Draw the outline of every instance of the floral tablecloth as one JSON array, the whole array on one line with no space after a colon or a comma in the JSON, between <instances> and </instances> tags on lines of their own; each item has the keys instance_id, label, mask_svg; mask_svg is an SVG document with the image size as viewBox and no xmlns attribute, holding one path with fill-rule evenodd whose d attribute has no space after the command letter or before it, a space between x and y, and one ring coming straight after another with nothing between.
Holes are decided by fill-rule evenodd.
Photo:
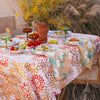
<instances>
[{"instance_id":1,"label":"floral tablecloth","mask_svg":"<svg viewBox=\"0 0 100 100\"><path fill-rule=\"evenodd\" d=\"M32 54L29 49L25 49L27 50L23 53L21 54L12 54L5 50L5 51L2 49L0 49L0 100L56 100L55 94L56 95L61 93L61 89L63 88L79 76L83 69L82 64L80 61L81 59L81 55L77 46L71 46L63 45L61 39L59 38L56 39L60 42L59 43L58 45L53 45L60 49L69 50L71 54L73 54L71 63L70 70L67 74L67 75L66 79L62 79L58 80L55 78L54 72L52 66L48 57L35 55ZM100 52L99 51L100 49L100 38L96 36L88 36L87 34L87 37L91 37L94 42L95 42L96 48L96 52ZM75 36L79 36L80 35L74 34L72 34L71 37ZM49 37L48 40L53 39ZM22 39L21 41L23 41ZM85 36L84 37L85 39ZM98 51L97 50L98 48ZM57 72L56 73L57 75Z\"/></svg>"}]
</instances>

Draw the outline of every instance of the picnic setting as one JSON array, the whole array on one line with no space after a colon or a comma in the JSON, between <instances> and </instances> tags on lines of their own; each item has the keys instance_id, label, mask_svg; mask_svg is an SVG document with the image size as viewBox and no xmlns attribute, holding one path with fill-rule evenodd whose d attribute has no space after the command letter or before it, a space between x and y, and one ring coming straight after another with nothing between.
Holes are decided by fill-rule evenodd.
<instances>
[{"instance_id":1,"label":"picnic setting","mask_svg":"<svg viewBox=\"0 0 100 100\"><path fill-rule=\"evenodd\" d=\"M94 5L100 4L99 0L91 2L91 0L32 0L19 0L11 1L13 0L8 0L8 6L13 5L11 9L13 16L0 17L0 76L0 100L99 100L100 98L100 57L100 11L93 17L88 17L88 23L78 22L79 20L83 21L80 18L84 17L84 20L86 15L82 16L78 15L78 10L76 11L71 5L81 6L79 12L85 13L85 11L88 7L83 5L89 4ZM91 88L96 88L97 94L91 90ZM79 91L85 91L83 96L81 92L77 92L79 88ZM0 10L0 15L4 15ZM6 14L11 12L9 10ZM91 93L95 93L92 96ZM72 9L74 11L71 13ZM91 14L87 16L92 16ZM91 27L89 26L91 22ZM91 8L92 10L92 5ZM75 93L76 90L76 95Z\"/></svg>"}]
</instances>

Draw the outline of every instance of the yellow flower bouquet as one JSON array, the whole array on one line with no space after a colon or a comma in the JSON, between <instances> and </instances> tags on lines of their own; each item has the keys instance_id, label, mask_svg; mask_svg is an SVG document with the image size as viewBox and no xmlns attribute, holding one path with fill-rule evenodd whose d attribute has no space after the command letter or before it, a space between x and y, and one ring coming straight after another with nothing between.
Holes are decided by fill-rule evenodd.
<instances>
[{"instance_id":1,"label":"yellow flower bouquet","mask_svg":"<svg viewBox=\"0 0 100 100\"><path fill-rule=\"evenodd\" d=\"M66 22L66 18L63 14L62 16L62 11L57 10L59 9L59 6L64 5L66 2L66 0L16 0L18 3L18 12L17 10L16 15L22 16L25 20L26 21L30 21L39 22L43 21L44 22L48 22L52 27L53 25L56 29L60 29L63 23L64 24Z\"/></svg>"}]
</instances>

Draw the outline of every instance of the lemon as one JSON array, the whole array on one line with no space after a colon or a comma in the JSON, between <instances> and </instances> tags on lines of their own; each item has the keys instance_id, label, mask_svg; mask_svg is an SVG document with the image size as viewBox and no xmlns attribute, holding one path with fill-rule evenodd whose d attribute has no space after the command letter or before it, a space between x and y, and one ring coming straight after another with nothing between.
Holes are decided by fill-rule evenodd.
<instances>
[{"instance_id":1,"label":"lemon","mask_svg":"<svg viewBox=\"0 0 100 100\"><path fill-rule=\"evenodd\" d=\"M59 42L56 40L52 40L48 41L48 44L57 44Z\"/></svg>"},{"instance_id":2,"label":"lemon","mask_svg":"<svg viewBox=\"0 0 100 100\"><path fill-rule=\"evenodd\" d=\"M21 44L19 44L20 48L21 49L25 49L27 46L27 44L25 43Z\"/></svg>"}]
</instances>

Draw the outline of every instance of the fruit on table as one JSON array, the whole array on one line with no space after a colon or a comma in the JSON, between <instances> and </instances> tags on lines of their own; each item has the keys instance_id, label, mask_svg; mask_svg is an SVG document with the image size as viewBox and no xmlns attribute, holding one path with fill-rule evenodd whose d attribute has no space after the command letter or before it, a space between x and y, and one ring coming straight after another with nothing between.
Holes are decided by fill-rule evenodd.
<instances>
[{"instance_id":1,"label":"fruit on table","mask_svg":"<svg viewBox=\"0 0 100 100\"><path fill-rule=\"evenodd\" d=\"M53 34L57 35L61 35L61 32L56 32Z\"/></svg>"},{"instance_id":2,"label":"fruit on table","mask_svg":"<svg viewBox=\"0 0 100 100\"><path fill-rule=\"evenodd\" d=\"M10 39L10 43L11 42L14 40Z\"/></svg>"},{"instance_id":3,"label":"fruit on table","mask_svg":"<svg viewBox=\"0 0 100 100\"><path fill-rule=\"evenodd\" d=\"M27 46L29 46L29 47L33 45L33 42L32 41L28 41Z\"/></svg>"},{"instance_id":4,"label":"fruit on table","mask_svg":"<svg viewBox=\"0 0 100 100\"><path fill-rule=\"evenodd\" d=\"M37 39L38 37L39 39L39 34L37 33L33 33L33 38Z\"/></svg>"},{"instance_id":5,"label":"fruit on table","mask_svg":"<svg viewBox=\"0 0 100 100\"><path fill-rule=\"evenodd\" d=\"M72 38L68 41L80 41L78 40L80 39Z\"/></svg>"},{"instance_id":6,"label":"fruit on table","mask_svg":"<svg viewBox=\"0 0 100 100\"><path fill-rule=\"evenodd\" d=\"M68 34L68 32L64 32L63 31L59 32L55 32L54 34L57 35L63 35Z\"/></svg>"},{"instance_id":7,"label":"fruit on table","mask_svg":"<svg viewBox=\"0 0 100 100\"><path fill-rule=\"evenodd\" d=\"M26 43L22 43L24 44L18 44L20 45L10 47L9 50L12 51L19 51L17 50L21 49L19 50L24 49L27 47Z\"/></svg>"},{"instance_id":8,"label":"fruit on table","mask_svg":"<svg viewBox=\"0 0 100 100\"><path fill-rule=\"evenodd\" d=\"M25 43L21 44L19 44L20 48L18 49L25 49L27 46L27 44Z\"/></svg>"},{"instance_id":9,"label":"fruit on table","mask_svg":"<svg viewBox=\"0 0 100 100\"><path fill-rule=\"evenodd\" d=\"M29 37L31 39L33 39L33 34L29 34L28 38Z\"/></svg>"},{"instance_id":10,"label":"fruit on table","mask_svg":"<svg viewBox=\"0 0 100 100\"><path fill-rule=\"evenodd\" d=\"M13 45L11 48L10 46L10 51L14 50L14 49Z\"/></svg>"},{"instance_id":11,"label":"fruit on table","mask_svg":"<svg viewBox=\"0 0 100 100\"><path fill-rule=\"evenodd\" d=\"M28 41L27 46L31 47L32 46L36 46L41 44L41 41L39 39L35 39L35 41Z\"/></svg>"},{"instance_id":12,"label":"fruit on table","mask_svg":"<svg viewBox=\"0 0 100 100\"><path fill-rule=\"evenodd\" d=\"M44 51L48 50L48 47L44 46L41 46L41 47L43 50Z\"/></svg>"},{"instance_id":13,"label":"fruit on table","mask_svg":"<svg viewBox=\"0 0 100 100\"><path fill-rule=\"evenodd\" d=\"M35 39L39 38L39 34L37 33L32 33L34 34L29 34L28 38L29 37L31 39Z\"/></svg>"},{"instance_id":14,"label":"fruit on table","mask_svg":"<svg viewBox=\"0 0 100 100\"><path fill-rule=\"evenodd\" d=\"M19 50L20 46L19 45L16 46Z\"/></svg>"},{"instance_id":15,"label":"fruit on table","mask_svg":"<svg viewBox=\"0 0 100 100\"><path fill-rule=\"evenodd\" d=\"M57 44L59 42L56 40L50 40L49 39L48 44Z\"/></svg>"},{"instance_id":16,"label":"fruit on table","mask_svg":"<svg viewBox=\"0 0 100 100\"><path fill-rule=\"evenodd\" d=\"M62 32L63 35L68 34L68 32Z\"/></svg>"},{"instance_id":17,"label":"fruit on table","mask_svg":"<svg viewBox=\"0 0 100 100\"><path fill-rule=\"evenodd\" d=\"M36 46L38 45L38 42L37 41L33 41L33 45Z\"/></svg>"},{"instance_id":18,"label":"fruit on table","mask_svg":"<svg viewBox=\"0 0 100 100\"><path fill-rule=\"evenodd\" d=\"M38 42L38 46L39 45L41 44L41 40L36 41Z\"/></svg>"},{"instance_id":19,"label":"fruit on table","mask_svg":"<svg viewBox=\"0 0 100 100\"><path fill-rule=\"evenodd\" d=\"M13 45L11 48L10 46L10 51L18 51L18 47L16 46L14 47Z\"/></svg>"},{"instance_id":20,"label":"fruit on table","mask_svg":"<svg viewBox=\"0 0 100 100\"><path fill-rule=\"evenodd\" d=\"M16 47L14 47L14 51L18 51L18 48Z\"/></svg>"}]
</instances>

